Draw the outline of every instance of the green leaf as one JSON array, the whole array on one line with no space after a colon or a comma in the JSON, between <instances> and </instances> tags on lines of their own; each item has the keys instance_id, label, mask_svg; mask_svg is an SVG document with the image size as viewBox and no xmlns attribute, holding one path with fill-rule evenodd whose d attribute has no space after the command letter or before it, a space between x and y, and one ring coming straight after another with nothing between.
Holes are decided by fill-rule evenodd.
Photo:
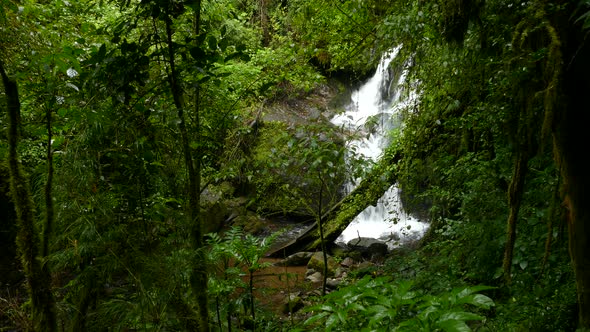
<instances>
[{"instance_id":1,"label":"green leaf","mask_svg":"<svg viewBox=\"0 0 590 332\"><path fill-rule=\"evenodd\" d=\"M222 52L225 52L229 44L229 40L226 38L222 38L218 45Z\"/></svg>"},{"instance_id":2,"label":"green leaf","mask_svg":"<svg viewBox=\"0 0 590 332\"><path fill-rule=\"evenodd\" d=\"M339 312L336 312L329 316L326 321L326 329L329 330L330 330L338 325L339 323L343 322L340 318L341 316Z\"/></svg>"},{"instance_id":3,"label":"green leaf","mask_svg":"<svg viewBox=\"0 0 590 332\"><path fill-rule=\"evenodd\" d=\"M444 320L446 321L441 321L437 322L437 325L443 329L444 331L451 332L470 332L471 330L464 321L454 320Z\"/></svg>"},{"instance_id":4,"label":"green leaf","mask_svg":"<svg viewBox=\"0 0 590 332\"><path fill-rule=\"evenodd\" d=\"M61 117L65 117L67 115L68 111L68 109L64 108L60 108L59 110L58 108L57 114Z\"/></svg>"},{"instance_id":5,"label":"green leaf","mask_svg":"<svg viewBox=\"0 0 590 332\"><path fill-rule=\"evenodd\" d=\"M457 297L460 299L469 295L486 290L496 289L494 288L496 287L481 285L477 285L479 286L473 286L465 288L461 290L457 293Z\"/></svg>"},{"instance_id":6,"label":"green leaf","mask_svg":"<svg viewBox=\"0 0 590 332\"><path fill-rule=\"evenodd\" d=\"M103 61L106 55L106 45L104 44L102 44L99 49L97 55L97 63Z\"/></svg>"},{"instance_id":7,"label":"green leaf","mask_svg":"<svg viewBox=\"0 0 590 332\"><path fill-rule=\"evenodd\" d=\"M207 40L209 48L212 50L216 50L217 48L217 39L213 36L209 36L208 40Z\"/></svg>"},{"instance_id":8,"label":"green leaf","mask_svg":"<svg viewBox=\"0 0 590 332\"><path fill-rule=\"evenodd\" d=\"M439 321L452 320L468 321L473 320L483 320L484 318L485 317L470 312L458 311L456 312L450 312L442 314L440 318L439 317Z\"/></svg>"},{"instance_id":9,"label":"green leaf","mask_svg":"<svg viewBox=\"0 0 590 332\"><path fill-rule=\"evenodd\" d=\"M205 57L206 59L206 54L200 47L194 46L189 49L189 53L190 53L194 60L203 60Z\"/></svg>"},{"instance_id":10,"label":"green leaf","mask_svg":"<svg viewBox=\"0 0 590 332\"><path fill-rule=\"evenodd\" d=\"M479 307L479 308L488 309L494 306L495 305L494 301L490 298L482 294L474 294L472 295L464 298L457 302L460 304L470 304Z\"/></svg>"},{"instance_id":11,"label":"green leaf","mask_svg":"<svg viewBox=\"0 0 590 332\"><path fill-rule=\"evenodd\" d=\"M327 312L321 312L316 314L315 314L308 319L304 322L304 325L309 325L316 322L321 320L330 314Z\"/></svg>"}]
</instances>

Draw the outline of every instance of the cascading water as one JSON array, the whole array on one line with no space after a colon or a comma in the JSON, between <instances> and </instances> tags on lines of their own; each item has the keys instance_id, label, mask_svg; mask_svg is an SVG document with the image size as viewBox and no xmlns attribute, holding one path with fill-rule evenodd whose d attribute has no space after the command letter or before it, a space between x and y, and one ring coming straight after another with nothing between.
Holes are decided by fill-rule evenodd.
<instances>
[{"instance_id":1,"label":"cascading water","mask_svg":"<svg viewBox=\"0 0 590 332\"><path fill-rule=\"evenodd\" d=\"M383 55L376 72L369 80L351 95L351 103L346 107L345 112L336 116L331 120L333 124L341 126L345 129L361 133L361 139L353 139L347 143L349 147L364 157L377 161L389 143L388 134L396 126L400 126L400 121L397 116L399 109L412 100L412 95L403 97L400 88L405 79L405 71L397 77L391 77L388 68L391 62L398 54L400 46ZM375 206L369 206L353 220L336 241L345 243L358 237L364 237L373 238L385 241L390 249L394 248L406 242L418 239L423 235L427 228L428 224L410 216L402 209L398 187L394 184L384 193ZM350 192L358 183L348 183L346 190Z\"/></svg>"}]
</instances>

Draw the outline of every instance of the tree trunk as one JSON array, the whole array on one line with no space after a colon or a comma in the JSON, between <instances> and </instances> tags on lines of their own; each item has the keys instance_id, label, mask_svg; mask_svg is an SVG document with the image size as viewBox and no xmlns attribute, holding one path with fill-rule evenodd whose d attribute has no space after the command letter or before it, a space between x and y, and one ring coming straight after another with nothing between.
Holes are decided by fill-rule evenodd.
<instances>
[{"instance_id":1,"label":"tree trunk","mask_svg":"<svg viewBox=\"0 0 590 332\"><path fill-rule=\"evenodd\" d=\"M52 108L47 105L46 112L47 147L46 155L47 169L47 178L45 186L45 205L46 209L42 237L42 256L44 257L48 255L49 247L49 239L53 225L54 217L54 213L52 189L54 170L52 148L52 142L53 138L52 131Z\"/></svg>"},{"instance_id":2,"label":"tree trunk","mask_svg":"<svg viewBox=\"0 0 590 332\"><path fill-rule=\"evenodd\" d=\"M322 253L324 266L323 265L322 278L322 296L326 296L326 289L328 269L328 263L327 250L324 237L323 231L322 212L322 208L323 190L324 184L322 180L321 182L318 202L317 223L319 231L320 241L320 245ZM320 178L321 180L321 173Z\"/></svg>"},{"instance_id":3,"label":"tree trunk","mask_svg":"<svg viewBox=\"0 0 590 332\"><path fill-rule=\"evenodd\" d=\"M265 46L269 46L270 42L270 34L268 12L268 2L271 0L258 0L259 2L259 7L260 23L263 34L263 45Z\"/></svg>"},{"instance_id":4,"label":"tree trunk","mask_svg":"<svg viewBox=\"0 0 590 332\"><path fill-rule=\"evenodd\" d=\"M11 193L17 216L17 246L21 262L28 284L28 290L31 302L32 320L34 331L56 331L57 326L54 305L54 298L50 288L50 275L46 264L42 264L43 257L39 257L38 238L34 228L34 207L27 179L23 173L17 156L18 134L18 126L20 114L20 105L17 83L8 77L2 62L0 60L0 73L4 87L9 118L9 129L8 136L9 144L8 159Z\"/></svg>"},{"instance_id":5,"label":"tree trunk","mask_svg":"<svg viewBox=\"0 0 590 332\"><path fill-rule=\"evenodd\" d=\"M507 240L504 253L503 266L503 271L504 277L507 283L510 283L511 279L511 269L513 257L513 253L516 239L516 228L520 206L522 199L529 158L527 152L519 152L517 158L514 168L514 173L508 191L508 199L510 210L507 225Z\"/></svg>"},{"instance_id":6,"label":"tree trunk","mask_svg":"<svg viewBox=\"0 0 590 332\"><path fill-rule=\"evenodd\" d=\"M564 87L565 101L563 111L559 114L554 127L554 142L557 162L562 170L562 178L564 186L564 204L568 218L570 254L576 281L579 312L579 328L590 329L590 189L590 163L587 157L588 147L590 140L590 132L587 127L590 120L587 96L590 91L590 44L584 41L580 27L576 26L566 32L569 42L564 51Z\"/></svg>"},{"instance_id":7,"label":"tree trunk","mask_svg":"<svg viewBox=\"0 0 590 332\"><path fill-rule=\"evenodd\" d=\"M194 159L191 149L190 144L184 111L185 104L183 98L183 93L178 80L178 74L175 65L175 53L172 38L173 33L171 18L167 17L165 21L168 47L168 52L170 67L169 82L179 119L179 128L181 135L181 144L183 151L189 182L189 199L190 239L192 247L196 254L190 279L192 289L197 302L198 310L198 319L199 331L209 331L208 312L207 281L206 264L204 259L203 246L203 238L200 211L200 191L201 181L200 152ZM201 139L198 134L200 130L199 117L199 92L197 87L195 94L195 112L197 136L197 140ZM200 1L198 1L195 16L194 35L198 35L200 24Z\"/></svg>"}]
</instances>

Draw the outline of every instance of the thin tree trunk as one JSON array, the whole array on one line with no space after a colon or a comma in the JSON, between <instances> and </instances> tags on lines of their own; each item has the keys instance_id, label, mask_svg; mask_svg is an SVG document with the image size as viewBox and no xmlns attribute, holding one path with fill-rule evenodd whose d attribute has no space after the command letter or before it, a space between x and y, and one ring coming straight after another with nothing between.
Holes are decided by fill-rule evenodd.
<instances>
[{"instance_id":1,"label":"thin tree trunk","mask_svg":"<svg viewBox=\"0 0 590 332\"><path fill-rule=\"evenodd\" d=\"M510 211L507 223L507 240L504 253L503 266L503 271L504 277L507 283L511 283L511 269L516 238L516 228L519 210L521 205L528 162L529 158L527 152L519 152L517 158L514 168L514 173L508 189L508 198Z\"/></svg>"},{"instance_id":2,"label":"thin tree trunk","mask_svg":"<svg viewBox=\"0 0 590 332\"><path fill-rule=\"evenodd\" d=\"M555 188L551 203L549 209L547 224L547 237L545 241L545 252L542 260L540 272L538 278L541 278L544 273L550 257L551 253L553 240L553 236L554 220L560 216L558 212L559 208L559 192L561 181L558 182Z\"/></svg>"},{"instance_id":3,"label":"thin tree trunk","mask_svg":"<svg viewBox=\"0 0 590 332\"><path fill-rule=\"evenodd\" d=\"M268 12L268 5L267 0L259 0L260 23L263 34L263 45L267 47L270 43L270 36Z\"/></svg>"},{"instance_id":4,"label":"thin tree trunk","mask_svg":"<svg viewBox=\"0 0 590 332\"><path fill-rule=\"evenodd\" d=\"M328 263L327 250L325 245L323 228L322 217L322 210L323 190L324 184L322 180L320 186L320 189L318 203L317 221L320 237L320 241L324 264L323 268L322 287L322 296L326 295L326 288L328 268ZM321 179L321 173L319 178Z\"/></svg>"},{"instance_id":5,"label":"thin tree trunk","mask_svg":"<svg viewBox=\"0 0 590 332\"><path fill-rule=\"evenodd\" d=\"M184 111L184 107L183 94L178 81L178 76L175 65L175 53L172 38L173 35L171 18L167 17L165 20L168 48L168 53L170 66L169 83L171 88L175 106L179 117L179 128L181 135L181 142L189 180L189 206L190 230L190 240L196 255L190 282L198 307L198 319L199 331L209 331L206 263L204 262L203 244L203 237L201 229L200 206L200 188L201 184L200 155L197 151L196 162L192 155ZM195 94L195 111L197 136L197 140L201 139L198 134L200 129L199 116L199 92L197 87ZM198 33L200 16L200 0L195 15L195 37Z\"/></svg>"},{"instance_id":6,"label":"thin tree trunk","mask_svg":"<svg viewBox=\"0 0 590 332\"><path fill-rule=\"evenodd\" d=\"M46 107L46 118L47 142L46 161L47 159L47 178L45 186L45 208L46 206L44 225L43 224L42 247L42 251L41 255L44 257L48 255L49 247L49 239L53 225L54 217L54 212L52 191L52 187L54 170L52 148L52 116L51 107Z\"/></svg>"},{"instance_id":7,"label":"thin tree trunk","mask_svg":"<svg viewBox=\"0 0 590 332\"><path fill-rule=\"evenodd\" d=\"M194 93L195 94L194 107L196 134L196 139L199 144L197 150L197 155L195 159L194 182L193 187L196 191L191 198L195 202L192 204L194 211L192 229L193 248L196 250L197 255L192 274L192 286L193 290L196 294L199 308L200 331L209 331L207 282L208 283L207 271L205 254L203 250L203 241L202 222L200 211L200 196L202 184L201 171L202 150L200 146L201 141L200 96L200 88L196 85ZM197 0L194 18L193 33L196 38L200 33L201 15L201 0ZM185 143L189 143L187 139Z\"/></svg>"},{"instance_id":8,"label":"thin tree trunk","mask_svg":"<svg viewBox=\"0 0 590 332\"><path fill-rule=\"evenodd\" d=\"M253 272L251 271L249 271L249 303L252 317L252 321L255 327L256 320L255 315L254 297L253 290Z\"/></svg>"},{"instance_id":9,"label":"thin tree trunk","mask_svg":"<svg viewBox=\"0 0 590 332\"><path fill-rule=\"evenodd\" d=\"M31 301L32 320L34 331L56 331L57 327L55 313L54 298L50 288L50 275L46 265L40 262L45 257L39 257L38 237L34 229L34 207L27 180L18 161L17 147L18 143L18 127L20 112L20 105L17 83L7 76L2 60L0 63L0 73L3 82L9 118L9 126L8 139L9 143L8 162L9 166L11 194L17 215L17 246L21 262L28 284L28 290Z\"/></svg>"}]
</instances>

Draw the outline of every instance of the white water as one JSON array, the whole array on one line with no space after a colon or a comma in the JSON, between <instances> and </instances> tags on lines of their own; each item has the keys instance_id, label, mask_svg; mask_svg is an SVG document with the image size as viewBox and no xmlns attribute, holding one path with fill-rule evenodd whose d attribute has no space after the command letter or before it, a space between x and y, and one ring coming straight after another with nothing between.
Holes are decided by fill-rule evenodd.
<instances>
[{"instance_id":1,"label":"white water","mask_svg":"<svg viewBox=\"0 0 590 332\"><path fill-rule=\"evenodd\" d=\"M388 135L391 129L400 125L397 112L415 97L411 94L404 97L399 88L405 80L405 71L400 75L397 82L392 82L387 69L392 60L396 57L400 48L398 47L383 55L375 75L351 95L351 101L345 112L334 117L332 123L352 131L362 133L361 139L352 140L348 142L349 149L354 149L358 153L376 162L380 157L383 151L389 144ZM376 206L369 206L353 220L336 241L345 243L357 237L368 237L386 241L390 250L402 244L422 237L427 228L428 224L410 216L403 211L398 188L394 184L379 200ZM350 192L359 183L348 183L346 190ZM394 88L390 89L391 82Z\"/></svg>"}]
</instances>

